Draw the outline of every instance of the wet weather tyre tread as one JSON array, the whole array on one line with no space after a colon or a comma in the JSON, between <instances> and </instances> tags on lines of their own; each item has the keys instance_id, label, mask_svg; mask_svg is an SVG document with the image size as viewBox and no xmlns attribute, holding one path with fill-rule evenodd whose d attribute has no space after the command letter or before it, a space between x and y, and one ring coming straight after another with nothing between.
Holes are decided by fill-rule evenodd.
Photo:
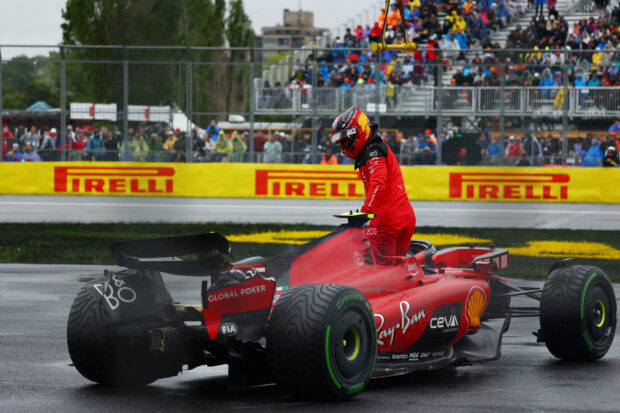
<instances>
[{"instance_id":1,"label":"wet weather tyre tread","mask_svg":"<svg viewBox=\"0 0 620 413\"><path fill-rule=\"evenodd\" d=\"M142 374L138 371L124 371L118 368L115 355L115 347L110 338L112 336L110 318L108 311L102 301L93 295L85 285L78 293L70 309L67 327L67 339L69 354L76 369L86 378L96 383L113 386L139 386L149 384L157 378L147 374Z\"/></svg>"},{"instance_id":2,"label":"wet weather tyre tread","mask_svg":"<svg viewBox=\"0 0 620 413\"><path fill-rule=\"evenodd\" d=\"M541 296L540 309L540 323L543 336L546 346L553 355L563 360L574 361L592 361L603 357L611 346L615 332L617 320L617 308L613 286L603 271L597 267L581 265L573 265L560 268L550 273L545 282ZM588 329L587 314L582 316L582 307L594 289L601 291L607 298L608 308L606 310L608 334L599 340L595 341Z\"/></svg>"},{"instance_id":3,"label":"wet weather tyre tread","mask_svg":"<svg viewBox=\"0 0 620 413\"><path fill-rule=\"evenodd\" d=\"M376 333L373 314L368 302L359 291L347 286L328 285L302 285L286 291L280 297L273 310L268 324L267 343L269 367L280 389L286 393L308 399L350 398L361 391L369 382L376 355ZM340 377L342 388L335 387L326 365L326 326L334 323L343 312L353 307L357 311L361 310L369 328L362 331L368 341L368 352L364 359L360 373L353 382L348 382ZM362 296L363 301L344 304L341 309L336 308L339 300L350 295ZM336 335L335 328L332 333Z\"/></svg>"}]
</instances>

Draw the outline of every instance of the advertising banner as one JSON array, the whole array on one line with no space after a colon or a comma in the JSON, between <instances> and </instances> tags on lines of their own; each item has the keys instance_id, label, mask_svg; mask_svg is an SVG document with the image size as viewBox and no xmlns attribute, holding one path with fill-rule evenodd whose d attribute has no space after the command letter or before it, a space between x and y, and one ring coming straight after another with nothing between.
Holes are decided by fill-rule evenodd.
<instances>
[{"instance_id":1,"label":"advertising banner","mask_svg":"<svg viewBox=\"0 0 620 413\"><path fill-rule=\"evenodd\" d=\"M91 162L0 163L0 194L30 194L211 197L252 198L363 199L364 189L358 173L350 166L278 164L205 163L200 164ZM620 203L620 187L608 183L620 180L620 169L608 168L551 168L412 166L402 168L406 190L411 200L543 202L606 203Z\"/></svg>"}]
</instances>

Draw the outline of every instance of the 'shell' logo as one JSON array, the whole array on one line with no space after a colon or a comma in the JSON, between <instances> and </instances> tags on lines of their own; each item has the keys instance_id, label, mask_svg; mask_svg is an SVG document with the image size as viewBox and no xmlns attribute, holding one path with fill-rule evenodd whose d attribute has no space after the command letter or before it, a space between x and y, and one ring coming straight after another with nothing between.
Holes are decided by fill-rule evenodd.
<instances>
[{"instance_id":1,"label":"'shell' logo","mask_svg":"<svg viewBox=\"0 0 620 413\"><path fill-rule=\"evenodd\" d=\"M314 197L336 197L363 198L363 186L356 171L292 170L260 170L255 171L255 195Z\"/></svg>"},{"instance_id":2,"label":"'shell' logo","mask_svg":"<svg viewBox=\"0 0 620 413\"><path fill-rule=\"evenodd\" d=\"M478 173L460 172L458 173L450 173L450 182L449 197L455 199L485 199L494 200L498 199L509 200L566 200L568 196L568 184L570 176L564 173Z\"/></svg>"},{"instance_id":3,"label":"'shell' logo","mask_svg":"<svg viewBox=\"0 0 620 413\"><path fill-rule=\"evenodd\" d=\"M54 192L61 193L111 193L146 194L173 193L173 177L175 173L174 168L168 167L101 167L79 166L55 166L54 171Z\"/></svg>"}]
</instances>

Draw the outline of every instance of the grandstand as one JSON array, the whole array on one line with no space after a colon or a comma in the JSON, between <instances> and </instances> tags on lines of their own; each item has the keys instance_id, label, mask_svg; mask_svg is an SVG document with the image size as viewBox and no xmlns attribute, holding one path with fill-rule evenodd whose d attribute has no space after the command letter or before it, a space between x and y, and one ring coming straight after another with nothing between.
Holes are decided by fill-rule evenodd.
<instances>
[{"instance_id":1,"label":"grandstand","mask_svg":"<svg viewBox=\"0 0 620 413\"><path fill-rule=\"evenodd\" d=\"M338 85L318 84L316 112L320 114L332 114L351 104L366 108L385 109L386 115L404 116L414 114L426 117L437 115L444 109L454 115L467 116L482 112L494 115L500 115L500 105L486 105L474 90L463 90L468 97L465 104L437 108L438 88L450 86L455 73L472 59L475 53L483 53L483 46L497 49L506 47L510 33L520 26L525 29L535 14L534 7L525 2L507 1L510 11L509 19L495 19L486 26L487 35L471 36L456 52L438 38L436 33L418 37L420 51L429 47L429 39L435 42L430 45L442 50L445 64L440 65L426 60L423 68L424 74L416 78L414 82L406 82L395 87L392 93L385 85L385 79L381 79L380 93L368 86L368 79L357 83L349 90L341 90ZM342 46L344 36L349 29L353 34L366 15L366 25L370 27L372 14L376 16L382 1L333 30L318 38L314 42L289 56L284 60L264 71L262 77L254 80L258 93L256 106L259 112L287 112L299 114L311 113L312 81L289 83L297 63L308 64L315 49L331 46ZM584 4L573 0L558 0L555 6L555 14L564 20L570 30L575 22L593 15L593 11L584 12ZM508 106L524 115L532 114L541 110L541 106L525 95L517 103L509 102ZM262 105L260 100L263 95L283 93L279 88L274 88L278 83L288 89L286 103L271 107ZM603 106L604 111L593 111L596 115L617 116L613 103L618 99L617 91L609 91L603 99L608 103ZM581 106L572 102L579 101L579 92L570 91L569 116L581 116L584 112ZM438 22L445 25L450 16L447 7L438 9ZM544 109L551 113L562 111L551 103ZM407 64L406 55L400 55L395 66ZM452 89L444 100L453 102L450 96L458 93ZM351 46L367 46L367 40L362 40ZM411 25L417 25L416 17L406 21ZM441 72L440 82L433 77L437 71ZM332 73L337 68L335 63L329 68ZM487 12L477 14L488 18ZM469 1L460 4L468 5ZM543 15L548 16L546 9ZM319 71L321 63L317 63ZM463 12L464 5L459 9Z\"/></svg>"}]
</instances>

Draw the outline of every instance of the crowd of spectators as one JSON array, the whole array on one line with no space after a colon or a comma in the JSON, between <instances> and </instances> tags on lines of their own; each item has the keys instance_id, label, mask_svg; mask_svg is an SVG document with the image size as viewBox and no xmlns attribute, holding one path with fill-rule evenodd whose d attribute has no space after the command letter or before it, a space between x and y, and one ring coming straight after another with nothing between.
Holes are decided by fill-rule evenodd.
<instances>
[{"instance_id":1,"label":"crowd of spectators","mask_svg":"<svg viewBox=\"0 0 620 413\"><path fill-rule=\"evenodd\" d=\"M455 134L450 131L441 137L442 145L442 161L447 164L458 165L497 165L520 166L560 165L579 166L618 166L618 151L620 147L620 120L616 120L607 132L601 133L588 132L579 137L568 139L565 149L558 132L548 132L546 136L536 137L533 131L526 129L521 136L515 134L506 138L503 151L497 133L492 136L485 130L474 142L465 140L459 134Z\"/></svg>"},{"instance_id":2,"label":"crowd of spectators","mask_svg":"<svg viewBox=\"0 0 620 413\"><path fill-rule=\"evenodd\" d=\"M296 61L289 82L272 84L264 82L259 108L287 108L291 101L291 89L302 88L302 97L313 83L313 65L316 59L317 87L325 87L362 90L370 96L377 82L385 88L388 103L395 87L411 83L438 82L437 68L440 64L445 70L456 69L451 80L451 86L500 86L503 72L506 86L526 86L546 88L564 85L564 64L568 68L566 75L570 86L581 87L620 86L619 66L620 58L620 7L616 6L610 11L603 0L597 15L574 23L571 27L555 8L557 0L533 0L531 7L536 7L536 13L525 27L518 25L509 34L504 46L490 40L490 32L507 26L516 15L523 13L530 6L526 0L461 0L455 1L405 0L403 17L394 3L387 13L386 43L401 43L404 39L400 22L404 18L408 38L418 43L420 47L413 54L385 51L380 54L379 73L375 73L375 55L367 51L371 42L379 41L385 13L383 9L373 26L347 28L344 36L335 38L331 50L327 50L316 56L310 54L304 62ZM549 97L556 98L556 91Z\"/></svg>"},{"instance_id":3,"label":"crowd of spectators","mask_svg":"<svg viewBox=\"0 0 620 413\"><path fill-rule=\"evenodd\" d=\"M557 133L550 133L546 136L535 137L531 130L527 129L522 136L509 136L503 155L500 150L497 137L490 140L486 139L482 135L476 142L482 152L482 163L487 165L502 164L521 166L562 165L564 161L562 153L563 149L561 140ZM617 155L620 144L615 132L608 132L595 137L593 133L584 134L587 136L568 140L566 156L566 165L579 166L617 166L618 164L606 164L605 159L613 160Z\"/></svg>"},{"instance_id":4,"label":"crowd of spectators","mask_svg":"<svg viewBox=\"0 0 620 413\"><path fill-rule=\"evenodd\" d=\"M598 18L592 17L575 22L570 28L563 16L550 12L546 18L542 13L535 16L525 29L519 25L509 33L504 50L493 50L492 45L483 43L481 52L473 52L472 59L465 59L457 69L450 83L455 86L499 86L503 66L506 86L524 86L543 87L562 86L564 82L564 66L569 86L578 87L620 86L620 79L618 75L620 56L620 36L618 29L620 22L620 7L616 6L610 14L605 8L599 14ZM528 51L520 52L520 48Z\"/></svg>"},{"instance_id":5,"label":"crowd of spectators","mask_svg":"<svg viewBox=\"0 0 620 413\"><path fill-rule=\"evenodd\" d=\"M68 160L77 161L89 161L186 162L188 145L191 149L193 162L224 161L239 162L244 160L244 154L247 150L248 132L241 134L234 132L227 134L219 129L213 121L205 131L195 127L189 134L178 129L156 126L148 128L140 126L135 129L130 128L126 139L117 126L76 126L68 125L63 136L57 132L56 128L46 128L42 130L33 125L27 131L21 126L13 133L7 126L2 129L2 152L3 160L13 162L36 161L57 161L61 159L63 137L65 140L65 150Z\"/></svg>"},{"instance_id":6,"label":"crowd of spectators","mask_svg":"<svg viewBox=\"0 0 620 413\"><path fill-rule=\"evenodd\" d=\"M299 130L291 133L256 130L253 141L247 131L223 131L213 121L206 129L194 128L189 135L177 129L159 127L130 129L126 140L117 127L66 127L67 160L101 161L204 162L246 162L250 160L248 148L252 141L256 162L272 163L347 164L353 161L341 155L338 147L332 144L329 130L321 120L316 127L317 148L313 148L310 130ZM581 137L569 140L566 155L562 154L562 145L559 132L537 137L527 128L520 137L516 134L507 138L502 149L498 136L485 131L475 140L465 138L454 128L438 136L430 129L406 136L401 131L393 129L382 132L382 137L399 159L401 165L436 165L440 149L442 163L450 165L499 165L536 166L546 164L565 164L579 166L618 166L618 151L620 147L620 118L612 124L606 133L598 134L588 133ZM6 126L2 131L2 159L10 162L45 161L60 160L61 137L54 128L41 132L33 125L28 131L18 127L16 135ZM191 158L187 159L188 144L191 149Z\"/></svg>"},{"instance_id":7,"label":"crowd of spectators","mask_svg":"<svg viewBox=\"0 0 620 413\"><path fill-rule=\"evenodd\" d=\"M258 107L269 108L285 108L290 97L285 90L293 88L310 88L313 82L313 62L317 64L317 86L347 89L367 85L374 86L378 82L382 85L401 85L409 82L420 83L426 73L435 74L434 65L440 63L438 49L442 49L451 61L458 56L458 52L489 41L490 30L504 27L516 13L524 13L527 7L527 0L483 0L478 2L470 0L459 1L453 0L404 0L404 16L401 15L396 4L392 4L387 12L385 40L387 44L398 44L404 41L401 22L404 18L407 38L419 44L419 49L413 54L399 59L397 51L387 51L380 53L380 72L375 74L375 55L368 51L371 43L381 41L381 34L386 10L382 9L373 26L347 28L343 36L337 36L329 46L332 50L326 50L316 56L310 54L304 62L296 61L291 78L284 85L279 82L272 85L267 81L263 85L263 95Z\"/></svg>"}]
</instances>

